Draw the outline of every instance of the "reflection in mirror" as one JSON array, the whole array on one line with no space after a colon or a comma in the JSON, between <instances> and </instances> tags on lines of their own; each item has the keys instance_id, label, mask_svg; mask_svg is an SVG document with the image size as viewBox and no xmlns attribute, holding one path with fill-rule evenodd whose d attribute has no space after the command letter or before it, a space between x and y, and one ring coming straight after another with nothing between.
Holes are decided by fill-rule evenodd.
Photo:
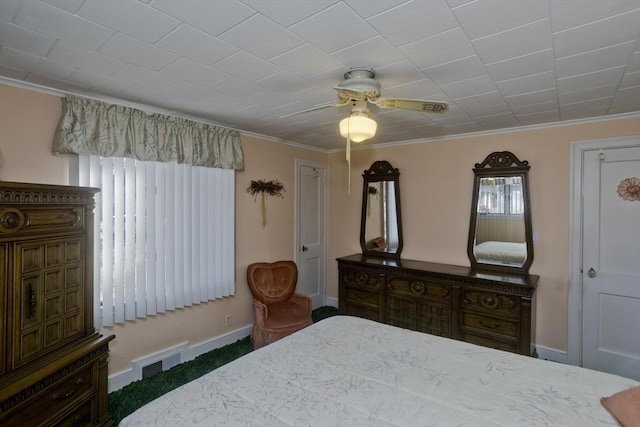
<instances>
[{"instance_id":1,"label":"reflection in mirror","mask_svg":"<svg viewBox=\"0 0 640 427\"><path fill-rule=\"evenodd\" d=\"M386 161L376 161L363 175L364 180L361 231L360 237L362 250L365 255L392 258L399 258L402 247L402 241L399 192L399 172Z\"/></svg>"},{"instance_id":2,"label":"reflection in mirror","mask_svg":"<svg viewBox=\"0 0 640 427\"><path fill-rule=\"evenodd\" d=\"M497 270L527 273L533 259L533 252L531 232L531 222L527 180L528 162L521 162L511 152L496 152L487 157L483 163L476 164L473 199L468 248L469 257L473 267Z\"/></svg>"}]
</instances>

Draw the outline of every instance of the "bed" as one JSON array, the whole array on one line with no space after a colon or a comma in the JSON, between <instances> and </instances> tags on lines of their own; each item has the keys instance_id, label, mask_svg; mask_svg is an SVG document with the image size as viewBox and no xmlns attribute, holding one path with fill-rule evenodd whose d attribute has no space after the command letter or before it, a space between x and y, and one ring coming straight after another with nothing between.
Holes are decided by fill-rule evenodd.
<instances>
[{"instance_id":1,"label":"bed","mask_svg":"<svg viewBox=\"0 0 640 427\"><path fill-rule=\"evenodd\" d=\"M156 399L124 419L120 426L368 426L616 426L614 419L600 403L600 398L640 385L637 381L578 367L551 362L403 329L355 317L335 316L321 321L294 334L246 355Z\"/></svg>"},{"instance_id":2,"label":"bed","mask_svg":"<svg viewBox=\"0 0 640 427\"><path fill-rule=\"evenodd\" d=\"M477 260L490 261L494 263L516 264L520 265L524 263L527 254L526 243L505 242L495 241L486 241L478 244L474 247L474 253Z\"/></svg>"}]
</instances>

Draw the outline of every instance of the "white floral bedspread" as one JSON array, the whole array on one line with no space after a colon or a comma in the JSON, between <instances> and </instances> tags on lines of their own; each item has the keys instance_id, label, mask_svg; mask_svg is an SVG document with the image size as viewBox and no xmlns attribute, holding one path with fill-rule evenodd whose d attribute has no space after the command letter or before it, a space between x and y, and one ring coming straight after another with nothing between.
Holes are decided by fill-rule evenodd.
<instances>
[{"instance_id":1,"label":"white floral bedspread","mask_svg":"<svg viewBox=\"0 0 640 427\"><path fill-rule=\"evenodd\" d=\"M615 422L599 401L600 397L640 384L633 380L576 367L508 353L347 316L336 316L321 321L295 334L238 359L155 400L124 419L121 426L378 426L581 426L616 426Z\"/></svg>"}]
</instances>

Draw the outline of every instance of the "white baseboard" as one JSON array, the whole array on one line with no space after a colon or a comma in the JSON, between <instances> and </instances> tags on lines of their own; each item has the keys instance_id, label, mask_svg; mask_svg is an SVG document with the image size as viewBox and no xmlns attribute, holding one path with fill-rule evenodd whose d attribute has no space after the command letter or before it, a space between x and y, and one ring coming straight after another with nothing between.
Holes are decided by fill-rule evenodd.
<instances>
[{"instance_id":1,"label":"white baseboard","mask_svg":"<svg viewBox=\"0 0 640 427\"><path fill-rule=\"evenodd\" d=\"M327 302L326 300L327 305L333 307L338 308L338 299L336 298L331 297L327 297Z\"/></svg>"},{"instance_id":2,"label":"white baseboard","mask_svg":"<svg viewBox=\"0 0 640 427\"><path fill-rule=\"evenodd\" d=\"M559 350L538 345L535 346L535 347L538 354L538 358L541 359L548 360L560 363L567 364L568 360L567 352Z\"/></svg>"},{"instance_id":3,"label":"white baseboard","mask_svg":"<svg viewBox=\"0 0 640 427\"><path fill-rule=\"evenodd\" d=\"M253 325L251 324L195 345L190 347L187 341L179 344L139 358L132 360L130 369L110 375L108 381L108 393L116 391L131 383L142 379L142 369L143 367L161 360L171 360L170 366L163 365L164 370L169 369L179 363L190 361L201 355L213 350L235 342L250 335Z\"/></svg>"}]
</instances>

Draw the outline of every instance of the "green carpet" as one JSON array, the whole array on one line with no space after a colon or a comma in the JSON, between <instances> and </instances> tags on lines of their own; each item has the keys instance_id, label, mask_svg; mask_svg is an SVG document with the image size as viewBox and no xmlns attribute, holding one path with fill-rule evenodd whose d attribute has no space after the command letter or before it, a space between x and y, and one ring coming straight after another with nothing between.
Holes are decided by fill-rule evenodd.
<instances>
[{"instance_id":1,"label":"green carpet","mask_svg":"<svg viewBox=\"0 0 640 427\"><path fill-rule=\"evenodd\" d=\"M233 343L211 351L200 356L191 361L180 364L169 370L161 372L149 378L132 383L108 395L108 403L109 411L116 425L125 417L140 407L173 389L178 387L215 369L239 357L251 352L253 348L249 336ZM325 306L317 309L312 312L313 321L315 322L337 314L337 308Z\"/></svg>"}]
</instances>

